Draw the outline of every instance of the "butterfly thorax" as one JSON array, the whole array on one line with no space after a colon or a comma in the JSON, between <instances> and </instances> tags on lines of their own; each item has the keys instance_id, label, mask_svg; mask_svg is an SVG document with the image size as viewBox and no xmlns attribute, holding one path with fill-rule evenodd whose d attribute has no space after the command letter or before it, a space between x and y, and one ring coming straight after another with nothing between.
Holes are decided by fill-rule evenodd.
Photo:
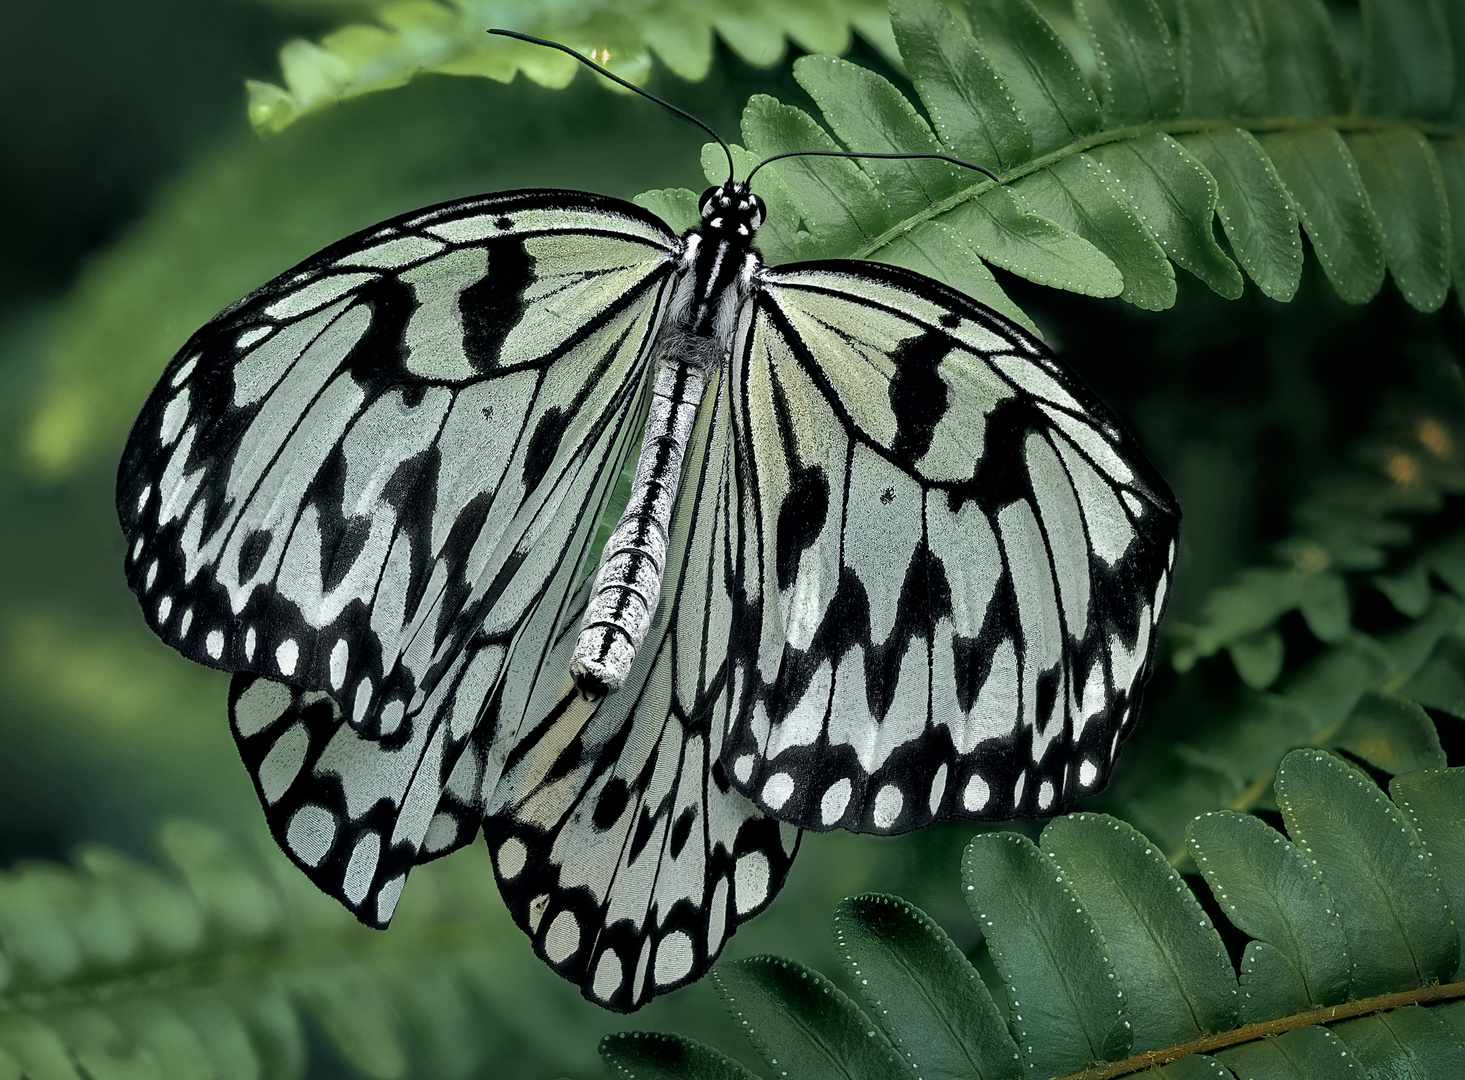
<instances>
[{"instance_id":1,"label":"butterfly thorax","mask_svg":"<svg viewBox=\"0 0 1465 1080\"><path fill-rule=\"evenodd\" d=\"M731 182L709 190L701 197L701 226L686 234L667 303L649 355L653 394L629 503L603 551L571 664L572 676L583 693L597 698L624 683L657 610L666 562L671 516L680 482L682 465L710 371L723 362L731 347L740 309L752 292L761 262L751 244L764 215L763 203L742 184Z\"/></svg>"}]
</instances>

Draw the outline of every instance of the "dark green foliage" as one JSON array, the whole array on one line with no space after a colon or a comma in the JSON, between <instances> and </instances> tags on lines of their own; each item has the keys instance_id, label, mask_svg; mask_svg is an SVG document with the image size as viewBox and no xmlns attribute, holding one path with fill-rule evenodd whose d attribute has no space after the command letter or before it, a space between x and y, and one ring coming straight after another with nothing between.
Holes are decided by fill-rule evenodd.
<instances>
[{"instance_id":1,"label":"dark green foliage","mask_svg":"<svg viewBox=\"0 0 1465 1080\"><path fill-rule=\"evenodd\" d=\"M821 1079L890 1075L882 1032L921 1077L1049 1078L1138 1055L1131 1071L1162 1063L1165 1080L1449 1076L1448 1063L1465 1060L1464 983L1449 988L1444 1005L1413 1004L1408 996L1449 980L1456 969L1461 937L1449 896L1460 874L1446 862L1465 842L1465 768L1408 773L1395 780L1396 795L1432 807L1426 819L1393 802L1367 776L1329 753L1300 749L1277 769L1278 803L1291 841L1256 818L1223 811L1194 820L1188 843L1222 912L1247 936L1239 991L1231 960L1196 896L1148 840L1123 822L1105 815L1077 814L1050 822L1037 845L1014 833L990 833L973 839L963 865L964 889L1009 1002L1004 1024L976 970L925 915L891 896L858 896L840 905L834 928L850 977L870 1007L867 1017L816 972L790 961L767 958L722 968L730 1008L775 1074ZM601 1052L626 1077L722 1080L731 1066L707 1048L677 1047L642 1067L610 1039ZM1317 1008L1379 998L1340 1016Z\"/></svg>"}]
</instances>

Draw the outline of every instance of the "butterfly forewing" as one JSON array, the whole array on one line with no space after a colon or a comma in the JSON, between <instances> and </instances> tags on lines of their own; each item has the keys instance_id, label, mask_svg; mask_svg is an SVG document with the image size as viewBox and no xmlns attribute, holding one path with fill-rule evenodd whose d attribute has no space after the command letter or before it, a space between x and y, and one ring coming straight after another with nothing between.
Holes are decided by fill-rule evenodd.
<instances>
[{"instance_id":1,"label":"butterfly forewing","mask_svg":"<svg viewBox=\"0 0 1465 1080\"><path fill-rule=\"evenodd\" d=\"M194 660L332 693L356 727L389 735L461 658L468 638L485 626L507 626L523 619L566 552L546 545L563 499L580 500L590 477L611 464L605 455L638 395L676 240L657 220L625 203L577 193L529 192L466 201L407 216L335 245L241 301L196 334L166 371L132 431L119 473L118 508L129 545L128 575L154 631Z\"/></svg>"},{"instance_id":2,"label":"butterfly forewing","mask_svg":"<svg viewBox=\"0 0 1465 1080\"><path fill-rule=\"evenodd\" d=\"M765 272L752 317L734 349L735 438L744 485L744 518L761 523L761 543L745 548L739 610L746 633L735 635L738 696L723 757L736 784L769 813L804 827L900 832L949 816L996 818L1054 813L1080 794L1101 788L1135 710L1172 565L1179 515L1170 493L1108 411L1024 332L965 297L917 275L869 263L825 263Z\"/></svg>"},{"instance_id":3,"label":"butterfly forewing","mask_svg":"<svg viewBox=\"0 0 1465 1080\"><path fill-rule=\"evenodd\" d=\"M732 628L732 574L740 539L727 420L728 387L725 373L712 385L689 451L669 554L664 602L625 685L595 706L563 682L584 598L563 619L555 649L540 668L540 679L559 679L559 696L545 715L532 708L514 743L500 785L487 801L485 827L504 898L545 961L581 986L587 998L626 1011L705 972L737 925L764 908L780 887L793 858L798 832L765 816L729 783L718 761L728 706L728 643Z\"/></svg>"}]
</instances>

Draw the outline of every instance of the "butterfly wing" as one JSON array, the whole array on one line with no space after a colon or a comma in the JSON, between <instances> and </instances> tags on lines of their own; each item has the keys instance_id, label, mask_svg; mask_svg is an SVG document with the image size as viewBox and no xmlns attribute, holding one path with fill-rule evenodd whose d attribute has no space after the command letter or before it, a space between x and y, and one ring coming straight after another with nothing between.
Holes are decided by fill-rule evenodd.
<instances>
[{"instance_id":1,"label":"butterfly wing","mask_svg":"<svg viewBox=\"0 0 1465 1080\"><path fill-rule=\"evenodd\" d=\"M578 696L566 678L586 589L559 619L546 661L508 684L524 687L531 703L507 754L501 780L488 798L484 831L493 855L502 895L541 957L593 1001L621 1012L638 1008L653 996L697 979L708 969L737 925L764 909L781 886L797 848L798 831L765 816L731 784L718 761L726 722L734 570L741 541L729 441L730 390L724 372L710 386L688 452L673 527L661 607L624 686L594 704Z\"/></svg>"},{"instance_id":2,"label":"butterfly wing","mask_svg":"<svg viewBox=\"0 0 1465 1080\"><path fill-rule=\"evenodd\" d=\"M195 335L169 366L131 432L118 477L117 506L129 548L126 573L154 631L193 660L332 694L356 728L391 735L454 670L472 636L493 627L506 639L539 600L558 565L581 556L581 517L599 518L592 476L615 471L628 448L624 430L639 403L645 360L677 241L657 219L629 204L579 193L525 192L456 202L391 221L327 249L227 310Z\"/></svg>"},{"instance_id":3,"label":"butterfly wing","mask_svg":"<svg viewBox=\"0 0 1465 1080\"><path fill-rule=\"evenodd\" d=\"M768 271L732 360L739 395L732 414L745 520L761 526L760 542L746 546L734 678L738 699L722 754L734 782L767 812L802 827L900 833L946 817L1000 818L1049 814L1103 785L1138 704L1174 559L1180 511L1168 489L1109 411L1032 337L967 297L908 271L866 263L832 262Z\"/></svg>"}]
</instances>

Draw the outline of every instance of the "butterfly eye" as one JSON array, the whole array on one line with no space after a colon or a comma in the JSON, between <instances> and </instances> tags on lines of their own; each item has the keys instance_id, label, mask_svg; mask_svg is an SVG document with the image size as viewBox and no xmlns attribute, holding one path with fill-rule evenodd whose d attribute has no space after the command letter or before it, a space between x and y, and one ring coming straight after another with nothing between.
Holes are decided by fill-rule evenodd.
<instances>
[{"instance_id":1,"label":"butterfly eye","mask_svg":"<svg viewBox=\"0 0 1465 1080\"><path fill-rule=\"evenodd\" d=\"M707 220L716 210L715 203L721 188L710 188L701 195L699 202L699 214L702 220Z\"/></svg>"},{"instance_id":2,"label":"butterfly eye","mask_svg":"<svg viewBox=\"0 0 1465 1080\"><path fill-rule=\"evenodd\" d=\"M755 230L760 227L766 217L766 206L763 200L756 195L750 194L748 197L751 202L752 210L750 218L750 227Z\"/></svg>"}]
</instances>

